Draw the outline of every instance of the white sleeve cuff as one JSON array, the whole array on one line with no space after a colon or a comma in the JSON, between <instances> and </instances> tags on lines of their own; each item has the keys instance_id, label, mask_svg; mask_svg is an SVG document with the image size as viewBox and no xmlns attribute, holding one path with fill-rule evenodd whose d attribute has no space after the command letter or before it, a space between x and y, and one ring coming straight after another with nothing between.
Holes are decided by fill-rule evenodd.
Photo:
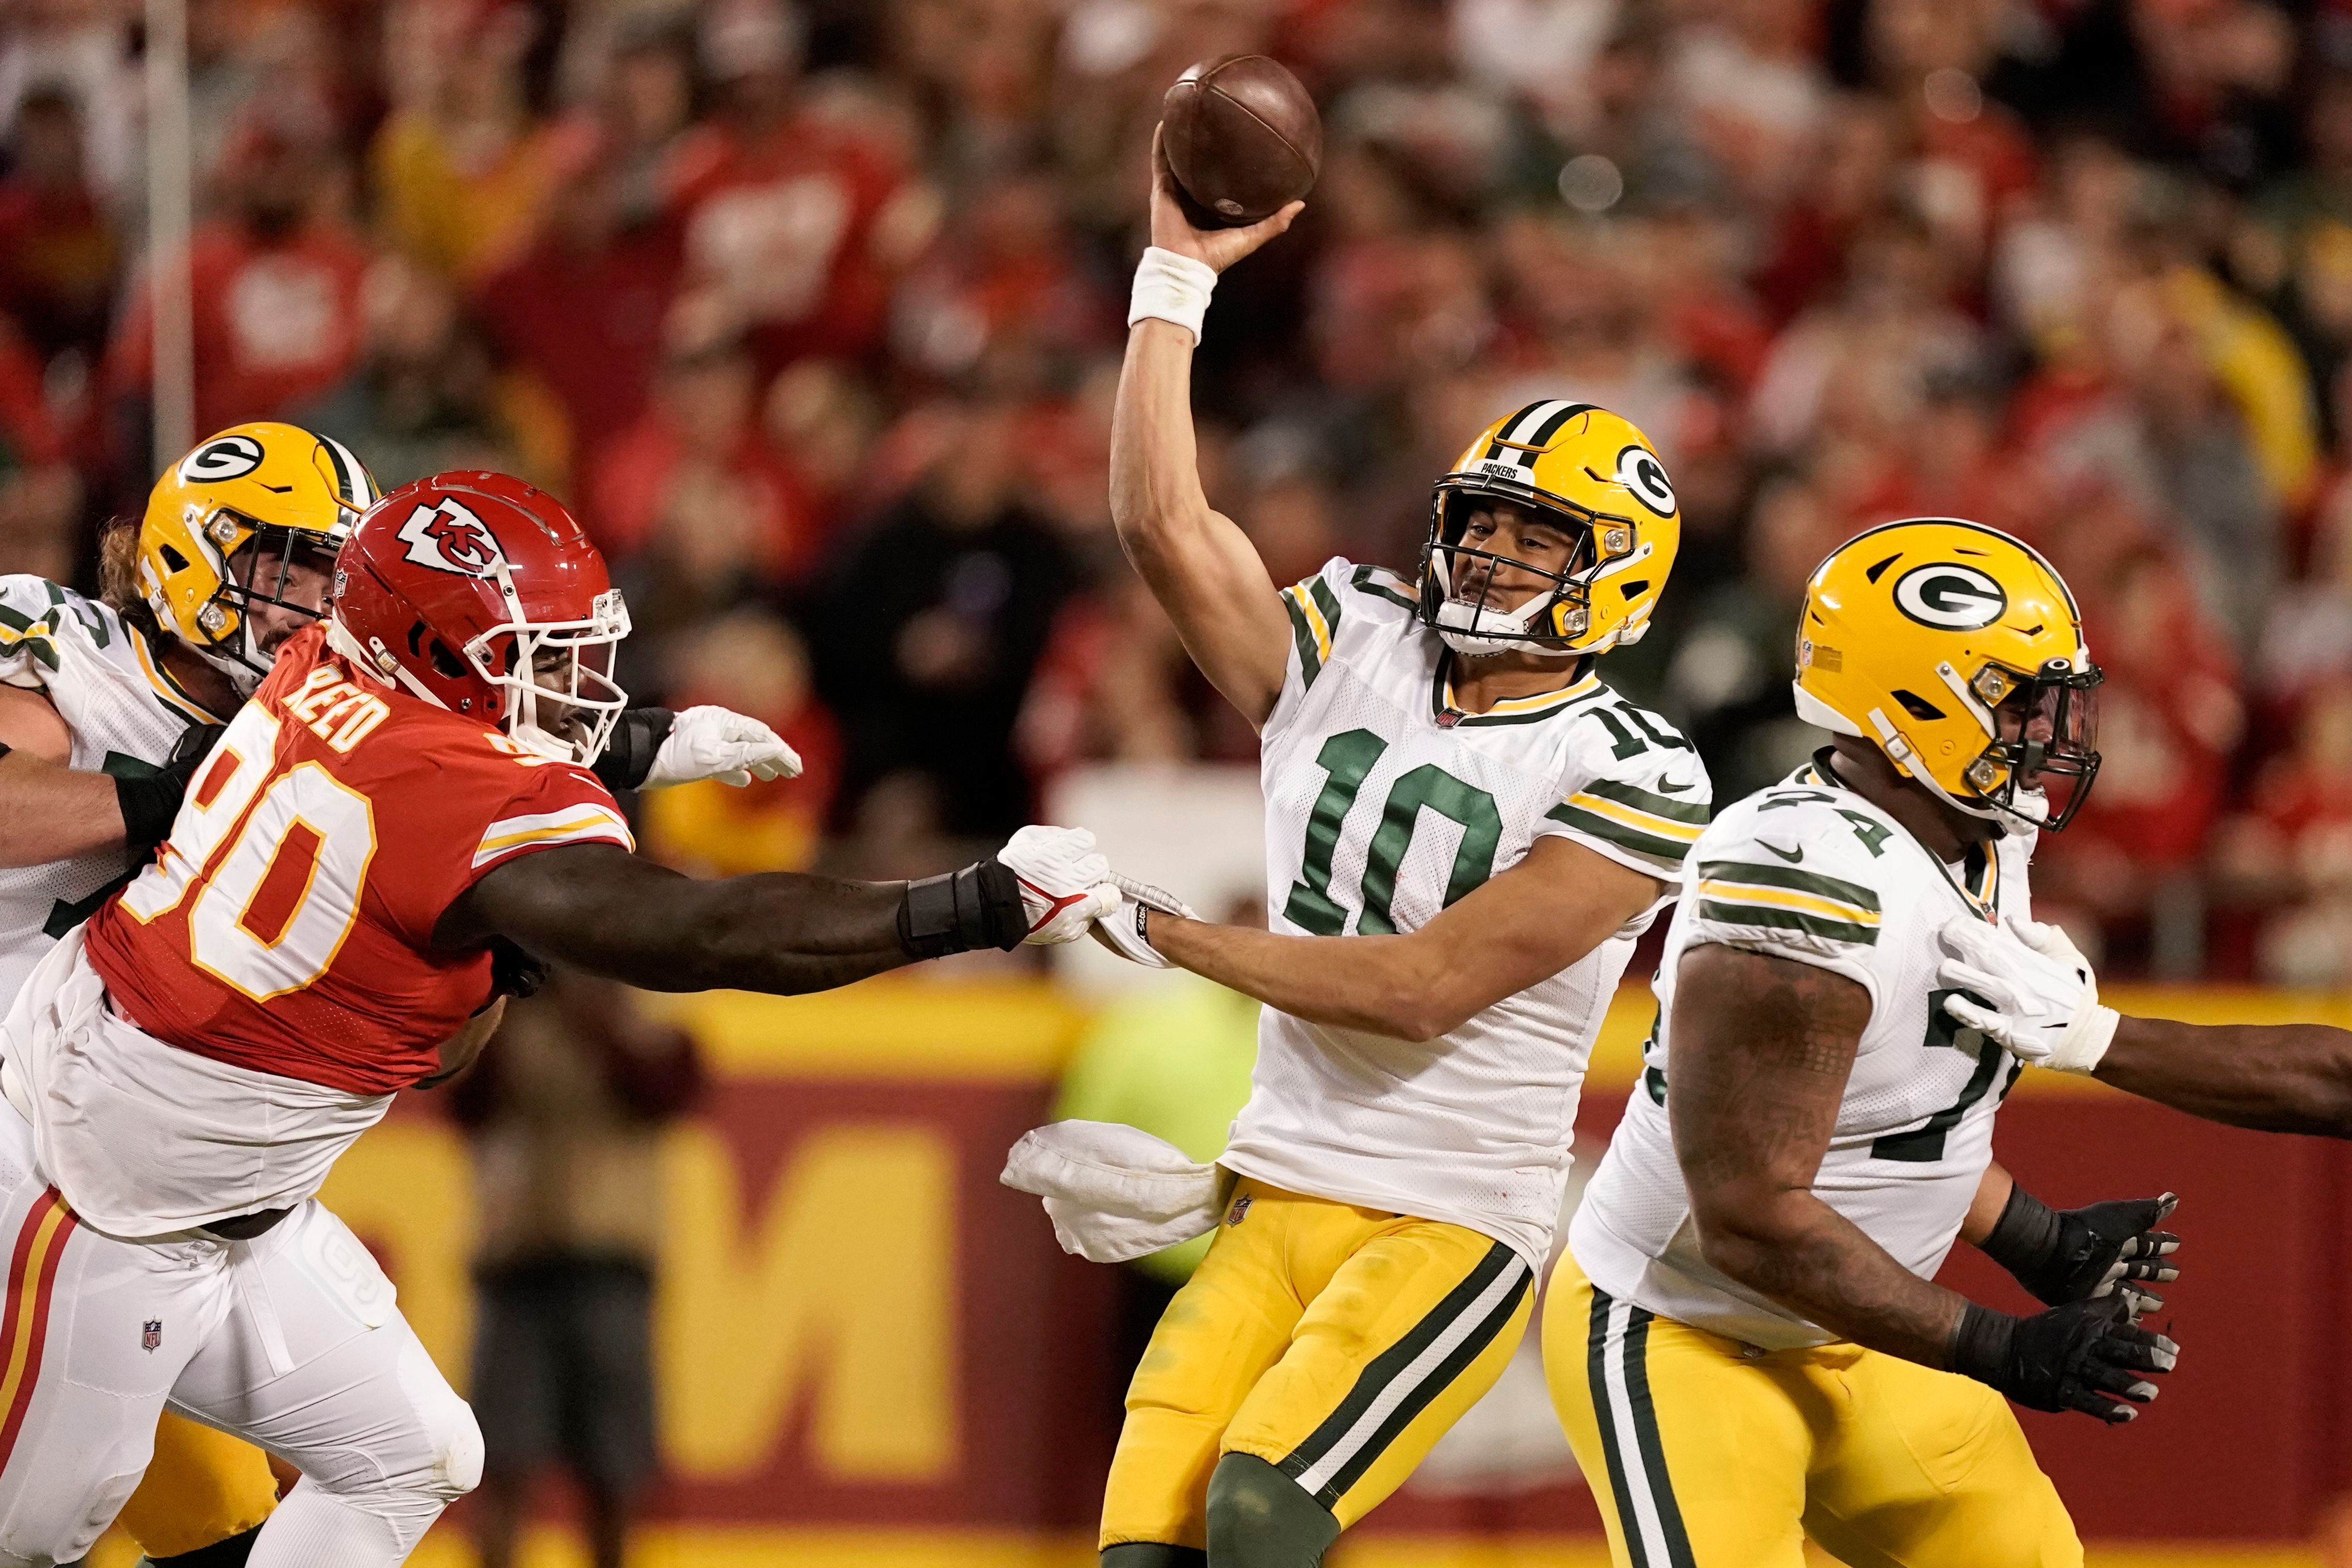
<instances>
[{"instance_id":1,"label":"white sleeve cuff","mask_svg":"<svg viewBox=\"0 0 2352 1568\"><path fill-rule=\"evenodd\" d=\"M1202 262L1155 246L1144 250L1134 280L1128 320L1129 327L1146 318L1160 319L1187 329L1197 343L1201 341L1204 316L1217 279L1217 271Z\"/></svg>"}]
</instances>

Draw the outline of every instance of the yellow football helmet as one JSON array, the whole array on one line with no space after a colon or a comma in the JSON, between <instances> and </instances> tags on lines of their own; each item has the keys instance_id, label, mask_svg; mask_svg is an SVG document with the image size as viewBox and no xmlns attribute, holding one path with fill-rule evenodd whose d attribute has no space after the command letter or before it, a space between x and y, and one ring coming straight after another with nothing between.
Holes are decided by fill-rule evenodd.
<instances>
[{"instance_id":1,"label":"yellow football helmet","mask_svg":"<svg viewBox=\"0 0 2352 1568\"><path fill-rule=\"evenodd\" d=\"M200 444L163 474L152 490L139 532L137 588L163 629L179 637L248 693L269 668L270 658L254 643L245 609L257 602L316 614L309 606L287 605L282 596L288 566L302 551L334 555L357 516L380 497L374 482L356 456L341 443L290 425L258 421L226 429ZM251 581L266 570L263 556L273 554L278 576L274 584Z\"/></svg>"},{"instance_id":2,"label":"yellow football helmet","mask_svg":"<svg viewBox=\"0 0 2352 1568\"><path fill-rule=\"evenodd\" d=\"M1487 426L1436 483L1421 571L1421 618L1459 653L1482 656L1513 649L1562 657L1596 654L1642 637L1679 550L1680 519L1674 489L1651 443L1631 422L1590 404L1547 400L1529 405ZM1568 570L1550 573L1464 543L1465 526L1483 500L1507 500L1532 510L1577 542ZM1487 603L1498 566L1549 578L1553 587L1508 610ZM1459 568L1478 561L1487 564L1467 574Z\"/></svg>"},{"instance_id":3,"label":"yellow football helmet","mask_svg":"<svg viewBox=\"0 0 2352 1568\"><path fill-rule=\"evenodd\" d=\"M2012 818L2052 832L2063 829L2087 798L2100 763L2095 742L2095 691L2104 676L2090 660L2075 601L2053 566L2030 546L1994 529L1955 519L1912 519L1875 527L1842 545L1820 565L1808 583L1796 653L1797 715L1811 724L1874 742L1900 772L1966 814L1987 819Z\"/></svg>"}]
</instances>

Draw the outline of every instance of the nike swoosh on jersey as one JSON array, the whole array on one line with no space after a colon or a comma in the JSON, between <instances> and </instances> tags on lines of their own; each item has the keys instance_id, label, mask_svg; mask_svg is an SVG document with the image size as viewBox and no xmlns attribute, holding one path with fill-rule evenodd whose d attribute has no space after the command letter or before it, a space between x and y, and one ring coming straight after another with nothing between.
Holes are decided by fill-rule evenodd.
<instances>
[{"instance_id":1,"label":"nike swoosh on jersey","mask_svg":"<svg viewBox=\"0 0 2352 1568\"><path fill-rule=\"evenodd\" d=\"M1661 780L1656 786L1658 792L1665 794L1674 794L1685 793L1696 787L1696 781L1678 783Z\"/></svg>"},{"instance_id":2,"label":"nike swoosh on jersey","mask_svg":"<svg viewBox=\"0 0 2352 1568\"><path fill-rule=\"evenodd\" d=\"M1801 862L1804 853L1801 847L1793 851L1783 851L1767 842L1759 841L1762 847L1788 863L1794 864Z\"/></svg>"}]
</instances>

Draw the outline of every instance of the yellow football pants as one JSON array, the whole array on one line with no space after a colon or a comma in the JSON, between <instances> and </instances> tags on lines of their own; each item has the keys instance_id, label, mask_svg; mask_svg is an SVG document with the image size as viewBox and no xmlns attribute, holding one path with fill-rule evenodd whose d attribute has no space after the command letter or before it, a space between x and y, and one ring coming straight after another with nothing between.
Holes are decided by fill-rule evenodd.
<instances>
[{"instance_id":1,"label":"yellow football pants","mask_svg":"<svg viewBox=\"0 0 2352 1568\"><path fill-rule=\"evenodd\" d=\"M118 1521L149 1557L160 1559L193 1552L256 1527L269 1516L278 1500L277 1481L262 1450L215 1429L166 1412L159 1420L153 1453L144 1478L121 1511Z\"/></svg>"},{"instance_id":2,"label":"yellow football pants","mask_svg":"<svg viewBox=\"0 0 2352 1568\"><path fill-rule=\"evenodd\" d=\"M1449 1427L1495 1384L1522 1336L1531 1310L1532 1270L1511 1248L1460 1226L1398 1215L1298 1194L1244 1178L1234 1186L1221 1226L1202 1263L1163 1315L1133 1380L1106 1495L1100 1545L1143 1542L1206 1549L1206 1489L1222 1453L1251 1453L1277 1467L1350 1526L1395 1489Z\"/></svg>"},{"instance_id":3,"label":"yellow football pants","mask_svg":"<svg viewBox=\"0 0 2352 1568\"><path fill-rule=\"evenodd\" d=\"M1807 1534L1852 1568L2082 1568L2084 1555L2070 1519L2004 1399L1985 1384L1848 1343L1769 1353L1651 1313L1599 1291L1564 1253L1547 1291L1543 1334L1547 1374L1555 1405L1601 1511L1616 1568L1801 1568Z\"/></svg>"}]
</instances>

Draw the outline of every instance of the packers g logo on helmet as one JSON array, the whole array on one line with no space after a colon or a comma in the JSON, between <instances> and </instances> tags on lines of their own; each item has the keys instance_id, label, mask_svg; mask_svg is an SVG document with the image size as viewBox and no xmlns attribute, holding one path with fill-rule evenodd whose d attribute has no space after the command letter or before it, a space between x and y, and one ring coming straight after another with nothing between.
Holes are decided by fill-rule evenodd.
<instances>
[{"instance_id":1,"label":"packers g logo on helmet","mask_svg":"<svg viewBox=\"0 0 2352 1568\"><path fill-rule=\"evenodd\" d=\"M352 521L380 497L373 479L356 456L339 442L291 425L256 421L219 432L198 445L163 474L151 492L138 539L137 588L162 628L180 637L247 693L268 670L270 659L254 642L245 611L253 604L268 604L315 615L308 606L284 602L285 565L301 549L331 557L348 534ZM273 586L239 578L240 553L258 542L276 542L279 581Z\"/></svg>"},{"instance_id":2,"label":"packers g logo on helmet","mask_svg":"<svg viewBox=\"0 0 2352 1568\"><path fill-rule=\"evenodd\" d=\"M1873 528L1832 552L1809 580L1798 641L1795 694L1799 717L1831 731L1872 740L1900 771L1964 813L1990 819L2011 818L2055 832L2063 828L2087 797L2101 760L2094 745L2095 689L2103 679L2084 644L2079 610L2063 580L2038 552L2008 534L1960 519L1913 519Z\"/></svg>"},{"instance_id":3,"label":"packers g logo on helmet","mask_svg":"<svg viewBox=\"0 0 2352 1568\"><path fill-rule=\"evenodd\" d=\"M195 448L182 460L177 469L181 480L187 484L202 484L245 477L260 467L266 455L261 444L247 435L229 434L215 437Z\"/></svg>"},{"instance_id":4,"label":"packers g logo on helmet","mask_svg":"<svg viewBox=\"0 0 2352 1568\"><path fill-rule=\"evenodd\" d=\"M1903 613L1924 625L1948 630L1971 630L1992 625L2007 607L2007 595L1996 580L1972 567L1948 561L1913 568L1897 580L1894 591L1895 601Z\"/></svg>"},{"instance_id":5,"label":"packers g logo on helmet","mask_svg":"<svg viewBox=\"0 0 2352 1568\"><path fill-rule=\"evenodd\" d=\"M1557 658L1581 657L1637 641L1645 632L1679 548L1680 521L1674 488L1647 437L1622 417L1590 404L1550 400L1528 405L1484 429L1436 485L1421 566L1421 619L1459 654L1481 656L1514 650ZM1470 519L1498 502L1511 503L1569 536L1572 550L1564 569L1554 571L1464 542ZM1536 579L1539 584L1517 604L1502 603L1512 579Z\"/></svg>"}]
</instances>

